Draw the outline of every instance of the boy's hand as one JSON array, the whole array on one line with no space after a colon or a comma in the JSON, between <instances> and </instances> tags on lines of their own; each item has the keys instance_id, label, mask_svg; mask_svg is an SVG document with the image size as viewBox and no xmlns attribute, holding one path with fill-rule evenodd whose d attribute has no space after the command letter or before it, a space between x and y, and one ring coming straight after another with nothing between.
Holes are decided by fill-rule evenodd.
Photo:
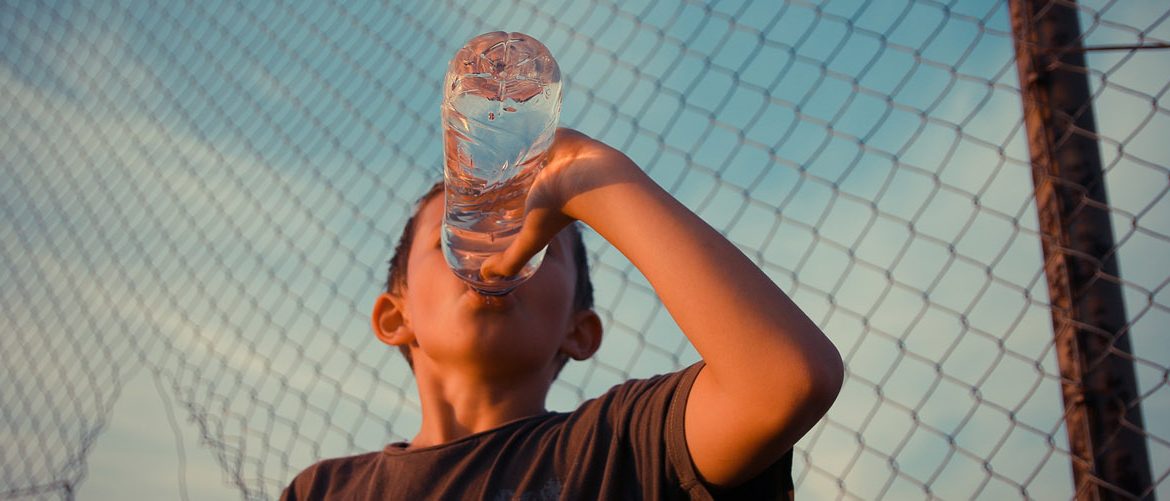
<instances>
[{"instance_id":1,"label":"boy's hand","mask_svg":"<svg viewBox=\"0 0 1170 501\"><path fill-rule=\"evenodd\" d=\"M517 273L529 259L543 248L564 228L575 220L586 219L590 213L605 209L590 204L590 194L606 186L624 183L650 181L639 167L623 153L572 129L558 128L544 167L535 180L527 198L524 224L515 241L502 253L486 259L481 268L481 273L485 278L509 276Z\"/></svg>"}]
</instances>

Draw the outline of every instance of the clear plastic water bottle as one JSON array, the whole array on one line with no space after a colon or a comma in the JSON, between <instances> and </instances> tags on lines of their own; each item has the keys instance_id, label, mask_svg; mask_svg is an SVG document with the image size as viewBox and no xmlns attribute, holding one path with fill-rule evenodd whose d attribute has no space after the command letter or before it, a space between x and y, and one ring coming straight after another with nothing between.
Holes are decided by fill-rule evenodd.
<instances>
[{"instance_id":1,"label":"clear plastic water bottle","mask_svg":"<svg viewBox=\"0 0 1170 501\"><path fill-rule=\"evenodd\" d=\"M442 249L447 262L456 274L481 293L491 295L506 294L529 278L539 267L544 255L543 249L514 276L485 280L480 273L481 264L490 256L502 252L516 237L523 222L527 193L544 162L546 153L553 140L561 106L561 81L558 65L545 46L535 39L522 33L491 32L472 38L450 61L445 79L442 112L445 152L445 215L442 227Z\"/></svg>"}]
</instances>

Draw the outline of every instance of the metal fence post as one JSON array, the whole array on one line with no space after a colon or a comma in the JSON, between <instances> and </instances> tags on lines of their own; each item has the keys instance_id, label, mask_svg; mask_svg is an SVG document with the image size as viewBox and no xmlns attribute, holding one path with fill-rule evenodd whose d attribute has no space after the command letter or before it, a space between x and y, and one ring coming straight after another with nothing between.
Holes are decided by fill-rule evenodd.
<instances>
[{"instance_id":1,"label":"metal fence post","mask_svg":"<svg viewBox=\"0 0 1170 501\"><path fill-rule=\"evenodd\" d=\"M1076 495L1079 500L1153 498L1149 461L1118 269L1090 93L1076 3L1072 0L1010 0L1015 46L1049 292Z\"/></svg>"}]
</instances>

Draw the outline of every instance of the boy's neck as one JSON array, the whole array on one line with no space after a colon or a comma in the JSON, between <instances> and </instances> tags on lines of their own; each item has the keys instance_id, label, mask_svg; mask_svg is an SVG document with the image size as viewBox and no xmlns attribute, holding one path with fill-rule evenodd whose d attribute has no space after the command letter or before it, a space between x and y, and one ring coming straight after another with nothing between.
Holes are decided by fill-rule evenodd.
<instances>
[{"instance_id":1,"label":"boy's neck","mask_svg":"<svg viewBox=\"0 0 1170 501\"><path fill-rule=\"evenodd\" d=\"M419 431L409 445L412 449L444 444L477 433L497 428L513 421L546 413L545 400L551 384L551 379L541 374L519 380L495 381L485 379L481 376L450 372L444 372L441 378L416 367L416 378L422 409L422 423Z\"/></svg>"}]
</instances>

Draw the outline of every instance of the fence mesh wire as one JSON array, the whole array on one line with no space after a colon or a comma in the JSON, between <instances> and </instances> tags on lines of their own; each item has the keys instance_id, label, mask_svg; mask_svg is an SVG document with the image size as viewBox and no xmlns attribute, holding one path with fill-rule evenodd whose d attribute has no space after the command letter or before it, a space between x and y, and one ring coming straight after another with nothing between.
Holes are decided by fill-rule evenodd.
<instances>
[{"instance_id":1,"label":"fence mesh wire","mask_svg":"<svg viewBox=\"0 0 1170 501\"><path fill-rule=\"evenodd\" d=\"M566 87L562 122L626 151L661 184L741 247L821 325L847 359L848 377L838 403L797 447L797 493L815 498L1071 498L1073 486L1007 4L999 1L883 0L660 2L301 2L13 1L0 2L0 332L0 497L72 497L86 478L87 457L128 379L146 370L197 429L227 478L245 498L274 498L293 474L317 459L375 449L415 433L420 413L409 369L399 355L369 334L368 312L384 278L384 265L413 200L440 174L439 88L447 58L472 35L498 29L526 32L543 41L560 61ZM1087 53L1120 268L1128 325L1157 494L1170 497L1170 344L1163 335L1170 324L1170 151L1164 144L1169 125L1170 51L1152 48L1170 41L1170 11L1163 2L1094 0L1079 5L1086 47L1124 46ZM568 365L550 395L550 408L565 410L623 380L673 370L698 359L636 269L595 233L586 236L607 337L594 360Z\"/></svg>"}]
</instances>

